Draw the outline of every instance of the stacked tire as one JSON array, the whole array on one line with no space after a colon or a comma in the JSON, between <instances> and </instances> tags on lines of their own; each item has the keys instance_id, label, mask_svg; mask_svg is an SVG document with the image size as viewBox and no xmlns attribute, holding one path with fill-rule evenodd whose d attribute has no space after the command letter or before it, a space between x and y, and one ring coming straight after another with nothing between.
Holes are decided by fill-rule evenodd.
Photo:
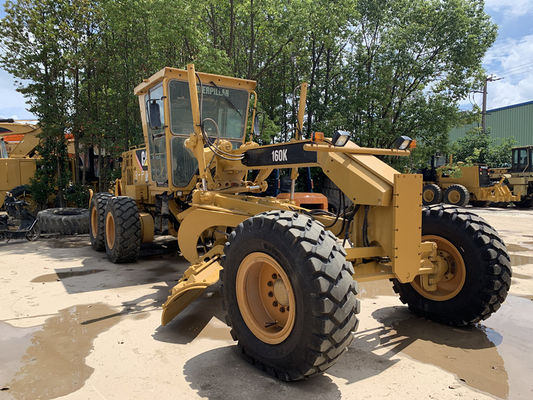
<instances>
[{"instance_id":1,"label":"stacked tire","mask_svg":"<svg viewBox=\"0 0 533 400\"><path fill-rule=\"evenodd\" d=\"M51 208L39 212L37 216L39 223L39 228L42 233L56 233L64 235L85 234L89 233L89 212L87 209L79 208Z\"/></svg>"}]
</instances>

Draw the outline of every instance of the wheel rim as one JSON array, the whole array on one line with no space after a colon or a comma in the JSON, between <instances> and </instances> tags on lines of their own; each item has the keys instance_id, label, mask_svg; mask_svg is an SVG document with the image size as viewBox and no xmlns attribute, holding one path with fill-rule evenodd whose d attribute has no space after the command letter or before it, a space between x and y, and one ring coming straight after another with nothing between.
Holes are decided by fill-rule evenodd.
<instances>
[{"instance_id":1,"label":"wheel rim","mask_svg":"<svg viewBox=\"0 0 533 400\"><path fill-rule=\"evenodd\" d=\"M445 301L454 297L460 292L464 285L466 276L466 267L463 258L456 247L450 242L442 237L431 235L426 235L422 237L422 241L434 241L437 245L437 254L448 263L448 270L437 284L437 290L433 291L427 291L422 285L420 276L416 277L411 284L416 291L423 296L431 300L440 301Z\"/></svg>"},{"instance_id":2,"label":"wheel rim","mask_svg":"<svg viewBox=\"0 0 533 400\"><path fill-rule=\"evenodd\" d=\"M93 207L91 211L91 233L93 237L96 237L98 232L98 213L96 207Z\"/></svg>"},{"instance_id":3,"label":"wheel rim","mask_svg":"<svg viewBox=\"0 0 533 400\"><path fill-rule=\"evenodd\" d=\"M268 344L278 344L284 341L291 333L295 323L296 307L293 289L287 275L279 263L270 256L261 252L255 252L246 256L239 266L236 278L236 293L239 309L245 323L255 337Z\"/></svg>"},{"instance_id":4,"label":"wheel rim","mask_svg":"<svg viewBox=\"0 0 533 400\"><path fill-rule=\"evenodd\" d=\"M106 222L105 226L106 234L106 240L108 248L111 249L114 247L115 241L115 225L113 216L111 212L108 212L106 216Z\"/></svg>"},{"instance_id":5,"label":"wheel rim","mask_svg":"<svg viewBox=\"0 0 533 400\"><path fill-rule=\"evenodd\" d=\"M461 198L461 194L456 190L451 190L448 194L448 199L451 204L457 204L460 202Z\"/></svg>"},{"instance_id":6,"label":"wheel rim","mask_svg":"<svg viewBox=\"0 0 533 400\"><path fill-rule=\"evenodd\" d=\"M428 203L433 201L435 198L435 193L430 189L426 189L423 193L423 197L424 201L428 202Z\"/></svg>"}]
</instances>

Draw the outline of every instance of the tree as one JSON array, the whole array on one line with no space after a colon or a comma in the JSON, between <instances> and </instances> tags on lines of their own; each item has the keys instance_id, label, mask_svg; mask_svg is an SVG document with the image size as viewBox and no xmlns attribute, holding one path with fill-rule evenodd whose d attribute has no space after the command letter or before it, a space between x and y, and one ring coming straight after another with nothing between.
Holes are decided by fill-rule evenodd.
<instances>
[{"instance_id":1,"label":"tree","mask_svg":"<svg viewBox=\"0 0 533 400\"><path fill-rule=\"evenodd\" d=\"M4 51L0 64L21 81L20 91L26 95L43 126L44 135L61 147L65 132L74 133L76 153L97 153L101 190L116 174L112 160L129 147L143 143L138 101L133 94L134 87L144 79L166 66L182 68L194 61L198 70L257 80L260 110L266 118L263 142L289 140L294 134L297 99L295 89L303 80L309 83L308 99L304 135L320 129L330 136L338 127L353 132L353 138L359 145L389 147L400 134L415 137L421 146L417 160L445 146L448 130L458 119L457 101L480 84L482 56L495 39L496 28L484 12L482 0L295 0L232 0L225 2L210 0L58 0L8 0L6 4L6 15L1 22L0 38ZM65 178L63 159L56 167L57 184Z\"/></svg>"},{"instance_id":2,"label":"tree","mask_svg":"<svg viewBox=\"0 0 533 400\"><path fill-rule=\"evenodd\" d=\"M511 165L511 149L515 143L514 139L510 138L504 139L501 143L497 143L490 135L490 132L485 132L480 128L474 128L465 134L465 136L454 142L451 148L451 154L453 154L454 161L458 162L461 161L470 164L487 164L491 167L505 167Z\"/></svg>"}]
</instances>

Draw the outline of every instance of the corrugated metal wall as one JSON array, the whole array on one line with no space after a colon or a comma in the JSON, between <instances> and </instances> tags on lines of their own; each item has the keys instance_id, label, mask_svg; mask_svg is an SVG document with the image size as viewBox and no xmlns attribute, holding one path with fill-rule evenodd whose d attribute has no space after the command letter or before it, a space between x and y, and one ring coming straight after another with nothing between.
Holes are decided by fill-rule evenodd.
<instances>
[{"instance_id":1,"label":"corrugated metal wall","mask_svg":"<svg viewBox=\"0 0 533 400\"><path fill-rule=\"evenodd\" d=\"M487 111L487 128L489 128L492 135L498 143L502 138L514 138L517 146L526 145L533 145L533 101L528 102L506 107L490 110ZM461 137L468 131L474 127L478 127L478 123L455 128L450 131L450 141L452 142Z\"/></svg>"}]
</instances>

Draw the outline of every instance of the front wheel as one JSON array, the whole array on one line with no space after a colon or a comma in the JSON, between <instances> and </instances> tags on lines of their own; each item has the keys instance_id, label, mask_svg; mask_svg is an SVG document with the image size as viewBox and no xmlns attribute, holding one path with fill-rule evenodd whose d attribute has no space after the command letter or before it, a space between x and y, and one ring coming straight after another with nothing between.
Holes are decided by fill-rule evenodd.
<instances>
[{"instance_id":1,"label":"front wheel","mask_svg":"<svg viewBox=\"0 0 533 400\"><path fill-rule=\"evenodd\" d=\"M304 215L286 211L273 211L257 215L238 225L231 235L225 248L221 274L226 320L231 327L231 333L244 355L261 368L280 379L288 381L298 380L324 371L333 365L351 342L358 322L356 316L359 310L359 302L356 298L356 285L353 279L353 266L345 260L345 250L338 244L334 235L324 229L323 225Z\"/></svg>"},{"instance_id":2,"label":"front wheel","mask_svg":"<svg viewBox=\"0 0 533 400\"><path fill-rule=\"evenodd\" d=\"M476 323L487 318L499 308L507 296L511 281L510 259L503 242L493 228L483 219L472 213L456 207L444 205L437 205L424 208L422 222L422 240L434 241L437 245L438 260L444 263L448 268L436 284L436 290L429 290L422 284L420 275L411 283L401 284L398 280L393 280L394 289L400 296L401 301L408 304L409 309L418 315L435 321L457 326L463 326Z\"/></svg>"}]
</instances>

